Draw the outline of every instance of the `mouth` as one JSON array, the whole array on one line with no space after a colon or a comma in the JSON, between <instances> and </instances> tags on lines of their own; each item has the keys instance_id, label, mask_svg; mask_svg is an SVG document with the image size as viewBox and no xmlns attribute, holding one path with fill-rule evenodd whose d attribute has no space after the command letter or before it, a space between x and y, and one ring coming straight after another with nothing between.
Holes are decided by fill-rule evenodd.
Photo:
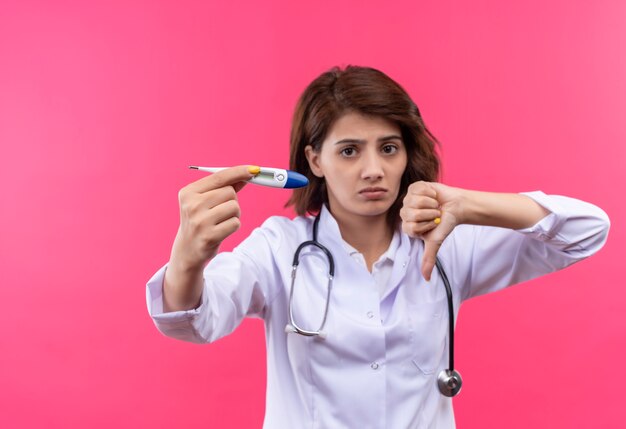
<instances>
[{"instance_id":1,"label":"mouth","mask_svg":"<svg viewBox=\"0 0 626 429\"><path fill-rule=\"evenodd\" d=\"M369 187L363 189L359 191L359 194L366 198L371 200L384 198L388 192L388 190L384 188L380 187Z\"/></svg>"}]
</instances>

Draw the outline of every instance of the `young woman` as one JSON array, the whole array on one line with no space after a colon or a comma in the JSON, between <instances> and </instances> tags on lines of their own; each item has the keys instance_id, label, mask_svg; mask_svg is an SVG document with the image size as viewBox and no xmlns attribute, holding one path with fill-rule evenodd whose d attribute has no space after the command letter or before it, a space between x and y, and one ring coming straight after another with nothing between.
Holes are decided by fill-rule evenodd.
<instances>
[{"instance_id":1,"label":"young woman","mask_svg":"<svg viewBox=\"0 0 626 429\"><path fill-rule=\"evenodd\" d=\"M265 428L454 428L452 400L443 394L439 379L449 366L450 326L444 276L449 280L455 317L462 301L561 269L598 251L606 240L610 220L600 208L578 200L536 192L511 194L470 191L437 183L439 163L435 150L436 141L423 122L417 107L404 90L382 72L367 67L348 67L324 72L307 87L297 104L292 126L290 168L309 177L310 186L294 191L290 202L298 215L294 220L271 216L232 252L218 253L219 244L239 227L239 208L236 194L257 171L254 166L233 167L192 183L180 190L180 225L168 263L147 284L148 309L158 329L166 335L191 342L210 343L232 332L246 316L264 319L268 349ZM454 390L458 382L450 378L444 383ZM313 240L317 242L299 248L301 243ZM297 271L291 269L297 252Z\"/></svg>"}]
</instances>

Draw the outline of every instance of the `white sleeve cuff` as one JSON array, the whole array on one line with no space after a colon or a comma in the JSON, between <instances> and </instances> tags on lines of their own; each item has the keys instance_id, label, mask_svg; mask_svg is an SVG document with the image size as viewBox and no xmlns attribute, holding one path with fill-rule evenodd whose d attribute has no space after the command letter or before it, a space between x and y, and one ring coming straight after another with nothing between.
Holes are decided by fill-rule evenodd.
<instances>
[{"instance_id":1,"label":"white sleeve cuff","mask_svg":"<svg viewBox=\"0 0 626 429\"><path fill-rule=\"evenodd\" d=\"M549 211L550 213L531 227L516 230L516 231L533 237L541 241L547 242L554 239L557 233L566 221L568 217L566 210L553 198L540 191L524 192L519 194L527 196Z\"/></svg>"},{"instance_id":2,"label":"white sleeve cuff","mask_svg":"<svg viewBox=\"0 0 626 429\"><path fill-rule=\"evenodd\" d=\"M163 312L163 287L167 263L154 274L147 284L146 293L148 312L159 328L159 324L177 324L177 322L187 321L188 322L194 320L203 312L204 308L207 304L207 298L203 287L200 306L194 309L183 311Z\"/></svg>"}]
</instances>

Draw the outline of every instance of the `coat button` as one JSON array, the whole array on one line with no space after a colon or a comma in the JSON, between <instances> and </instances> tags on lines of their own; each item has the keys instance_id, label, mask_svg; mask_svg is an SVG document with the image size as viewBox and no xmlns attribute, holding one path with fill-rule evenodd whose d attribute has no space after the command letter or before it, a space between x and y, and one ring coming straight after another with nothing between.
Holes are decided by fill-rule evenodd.
<instances>
[{"instance_id":1,"label":"coat button","mask_svg":"<svg viewBox=\"0 0 626 429\"><path fill-rule=\"evenodd\" d=\"M368 311L367 313L367 317L370 319L374 317L374 313L372 311Z\"/></svg>"},{"instance_id":2,"label":"coat button","mask_svg":"<svg viewBox=\"0 0 626 429\"><path fill-rule=\"evenodd\" d=\"M377 370L379 368L379 364L375 362L371 364L371 368L374 370Z\"/></svg>"}]
</instances>

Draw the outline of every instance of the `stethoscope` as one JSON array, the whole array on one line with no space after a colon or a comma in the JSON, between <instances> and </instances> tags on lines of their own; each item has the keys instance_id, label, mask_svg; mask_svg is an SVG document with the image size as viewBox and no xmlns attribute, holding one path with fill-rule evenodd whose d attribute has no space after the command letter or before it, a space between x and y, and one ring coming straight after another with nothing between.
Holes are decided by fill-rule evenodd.
<instances>
[{"instance_id":1,"label":"stethoscope","mask_svg":"<svg viewBox=\"0 0 626 429\"><path fill-rule=\"evenodd\" d=\"M288 307L288 318L289 322L285 329L286 333L296 333L305 336L315 336L323 339L327 336L324 327L327 319L333 276L334 278L334 260L332 254L327 248L317 241L318 226L321 212L315 218L313 226L313 239L300 244L296 250L293 260L291 278L291 283ZM294 319L292 305L294 288L300 252L307 246L313 246L318 248L326 255L329 265L328 281L325 306L323 318L319 329L313 331L304 329L298 326ZM446 290L447 298L449 321L449 368L441 371L438 375L438 387L443 396L452 397L460 392L462 385L462 378L459 372L454 369L454 313L452 291L446 274L438 258L436 261L436 267L443 281Z\"/></svg>"}]
</instances>

